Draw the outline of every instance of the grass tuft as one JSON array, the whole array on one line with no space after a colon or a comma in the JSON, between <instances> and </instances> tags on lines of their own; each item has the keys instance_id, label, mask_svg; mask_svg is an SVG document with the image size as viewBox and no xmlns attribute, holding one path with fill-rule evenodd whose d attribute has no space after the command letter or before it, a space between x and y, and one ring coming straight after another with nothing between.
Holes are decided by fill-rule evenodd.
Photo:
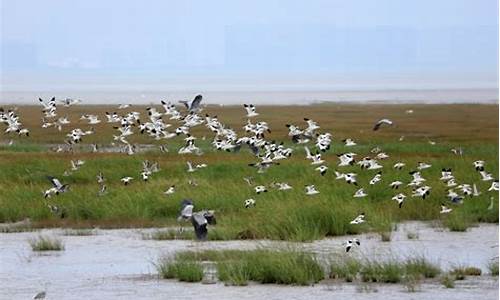
<instances>
[{"instance_id":1,"label":"grass tuft","mask_svg":"<svg viewBox=\"0 0 500 300\"><path fill-rule=\"evenodd\" d=\"M63 243L60 239L43 236L39 235L37 238L33 238L29 240L29 243L33 251L61 251L65 249Z\"/></svg>"},{"instance_id":2,"label":"grass tuft","mask_svg":"<svg viewBox=\"0 0 500 300\"><path fill-rule=\"evenodd\" d=\"M489 271L489 274L492 276L499 276L499 262L498 260L490 262L487 266Z\"/></svg>"},{"instance_id":3,"label":"grass tuft","mask_svg":"<svg viewBox=\"0 0 500 300\"><path fill-rule=\"evenodd\" d=\"M162 259L157 266L158 271L161 278L168 279L176 278L180 281L191 282L200 282L203 278L204 273L203 268L200 263L191 261L175 261Z\"/></svg>"},{"instance_id":4,"label":"grass tuft","mask_svg":"<svg viewBox=\"0 0 500 300\"><path fill-rule=\"evenodd\" d=\"M445 275L441 277L440 281L443 286L447 288L455 288L454 277L449 275Z\"/></svg>"}]
</instances>

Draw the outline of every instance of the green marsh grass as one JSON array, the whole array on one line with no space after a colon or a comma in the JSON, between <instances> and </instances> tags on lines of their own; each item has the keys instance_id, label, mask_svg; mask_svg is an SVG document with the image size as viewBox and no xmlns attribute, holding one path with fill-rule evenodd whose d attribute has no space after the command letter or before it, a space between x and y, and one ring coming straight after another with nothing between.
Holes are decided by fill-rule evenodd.
<instances>
[{"instance_id":1,"label":"green marsh grass","mask_svg":"<svg viewBox=\"0 0 500 300\"><path fill-rule=\"evenodd\" d=\"M201 264L197 262L187 261L179 261L161 260L158 265L157 268L161 278L167 279L171 279L176 278L180 281L191 282L200 282L203 278L203 268Z\"/></svg>"},{"instance_id":2,"label":"green marsh grass","mask_svg":"<svg viewBox=\"0 0 500 300\"><path fill-rule=\"evenodd\" d=\"M219 280L231 285L245 285L250 281L265 283L286 284L307 285L318 282L324 279L325 275L323 269L311 254L288 250L256 250L250 251L236 250L218 251L209 250L200 252L182 252L177 254L174 259L169 261L165 264L160 262L160 274L174 275L169 277L162 276L165 278L178 278L175 267L168 267L186 263L199 263L202 261L212 261L216 263L218 276Z\"/></svg>"},{"instance_id":3,"label":"green marsh grass","mask_svg":"<svg viewBox=\"0 0 500 300\"><path fill-rule=\"evenodd\" d=\"M27 218L32 219L35 227L87 227L98 226L102 228L168 226L175 225L181 199L192 198L197 209L215 209L219 224L209 229L208 239L213 240L246 239L265 239L299 241L310 241L326 237L367 232L378 232L386 241L393 225L406 220L439 220L452 231L463 231L478 222L498 223L498 193L487 192L490 183L480 181L480 175L473 171L472 162L478 159L486 160L488 172L498 175L498 106L478 105L412 105L415 115L404 115L405 105L324 105L279 107L271 106L260 109L262 119L268 121L273 132L266 137L272 140L283 141L295 150L291 158L261 175L247 165L256 159L246 150L236 153L216 152L210 148L211 134L204 126L195 127L192 134L198 137L206 136L207 140L198 139L197 143L206 153L202 156L188 155L180 156L175 152L182 142L182 136L166 141L171 151L165 154L153 150L131 156L118 153L86 153L89 143L97 142L101 145L109 145L114 129L107 123L98 124L95 135L86 136L83 144L79 146L83 152L67 153L46 152L50 144L63 142L65 132L39 128L39 106L19 107L19 112L32 132L29 139L14 137L15 145L0 147L0 195L0 222L13 222ZM304 158L303 146L290 143L285 124L303 122L296 115L307 115L321 126L320 132L333 132L333 148L323 156L330 169L322 178ZM387 184L393 180L410 181L409 171L415 168L418 161L432 163L432 168L421 172L432 189L430 197L424 199L408 197L401 209L390 199L396 192L387 188ZM463 205L452 205L453 211L445 216L439 215L440 203L444 201L447 188L439 180L441 168L451 167L458 182L476 183L482 193L479 197L465 199ZM379 163L384 165L382 182L373 186L367 184L376 172L360 171L358 166L338 168L336 154L348 151L357 152L360 158L369 154L371 147L379 146L392 157ZM205 112L220 115L224 123L242 134L243 114L240 107L220 107L208 106ZM367 198L353 199L356 187L334 179L334 169L344 172L357 172L359 182L368 194ZM294 189L289 191L278 191L270 188L270 192L258 195L241 178L252 176L256 184L268 185L274 181L288 182ZM76 122L71 125L87 129L87 125L76 120L84 113L103 112L113 108L108 106L79 106L61 111ZM53 175L70 185L70 192L49 198L45 204L42 194L50 185L46 175ZM146 184L140 180L141 162L145 159L158 162L161 169ZM394 119L398 126L372 134L371 121L382 116ZM100 171L104 172L108 193L98 197L98 186L94 178ZM66 177L61 175L69 168L71 159L82 159L87 162L77 171ZM207 163L209 167L190 174L186 172L186 160L196 163ZM132 143L162 144L143 135L137 134L130 138ZM63 207L67 218L61 219L47 208L47 203ZM362 211L366 212L368 221L360 226L348 223ZM314 184L321 193L313 197L306 196L303 189L306 184ZM355 138L359 145L351 148L343 146L339 141L347 137ZM453 155L449 149L462 145L465 151L463 158ZM245 209L242 202L248 198L253 198L258 202L255 208ZM402 171L394 170L391 166L397 161L404 161L407 165ZM125 176L135 177L130 186L124 187L119 180ZM176 194L165 196L163 191L172 184L176 184ZM481 121L466 117L472 114L482 115ZM167 232L162 238L183 238ZM197 188L186 183L189 179L197 180ZM495 197L493 209L488 211L491 196ZM411 193L411 188L403 187L398 192ZM433 146L428 143L427 136L438 143ZM407 136L404 142L397 142L401 135ZM144 111L145 107L138 106L133 110Z\"/></svg>"}]
</instances>

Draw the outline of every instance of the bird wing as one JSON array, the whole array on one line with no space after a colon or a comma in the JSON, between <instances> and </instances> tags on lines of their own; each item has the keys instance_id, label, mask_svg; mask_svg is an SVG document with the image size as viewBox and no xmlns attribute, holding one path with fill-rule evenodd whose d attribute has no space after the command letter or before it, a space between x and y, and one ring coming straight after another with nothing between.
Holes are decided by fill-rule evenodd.
<instances>
[{"instance_id":1,"label":"bird wing","mask_svg":"<svg viewBox=\"0 0 500 300\"><path fill-rule=\"evenodd\" d=\"M51 176L48 176L49 179L55 188L59 189L63 186L60 181L56 178Z\"/></svg>"},{"instance_id":2,"label":"bird wing","mask_svg":"<svg viewBox=\"0 0 500 300\"><path fill-rule=\"evenodd\" d=\"M198 109L202 100L202 95L197 95L191 103L191 105L189 109L191 111Z\"/></svg>"}]
</instances>

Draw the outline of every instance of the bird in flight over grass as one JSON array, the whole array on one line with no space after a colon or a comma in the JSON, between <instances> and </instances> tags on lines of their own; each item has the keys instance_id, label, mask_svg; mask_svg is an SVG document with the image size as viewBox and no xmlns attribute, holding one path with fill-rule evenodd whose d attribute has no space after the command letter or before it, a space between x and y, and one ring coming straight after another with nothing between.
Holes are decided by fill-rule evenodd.
<instances>
[{"instance_id":1,"label":"bird in flight over grass","mask_svg":"<svg viewBox=\"0 0 500 300\"><path fill-rule=\"evenodd\" d=\"M251 104L243 104L244 107L247 113L246 117L247 116L249 118L254 117L259 115L260 114L256 112L256 108L255 105Z\"/></svg>"},{"instance_id":2,"label":"bird in flight over grass","mask_svg":"<svg viewBox=\"0 0 500 300\"><path fill-rule=\"evenodd\" d=\"M392 126L394 122L386 118L385 118L378 120L375 124L372 131L376 131L378 130L384 125L388 126Z\"/></svg>"}]
</instances>

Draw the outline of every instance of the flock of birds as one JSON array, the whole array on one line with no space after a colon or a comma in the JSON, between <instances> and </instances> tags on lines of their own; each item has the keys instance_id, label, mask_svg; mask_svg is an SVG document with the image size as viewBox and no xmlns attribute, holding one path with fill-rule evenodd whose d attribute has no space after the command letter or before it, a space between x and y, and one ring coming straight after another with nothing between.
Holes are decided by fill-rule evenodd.
<instances>
[{"instance_id":1,"label":"flock of birds","mask_svg":"<svg viewBox=\"0 0 500 300\"><path fill-rule=\"evenodd\" d=\"M179 101L184 105L185 111L181 112L176 105L169 102L161 101L163 112L152 107L146 108L147 116L142 117L140 112L133 111L121 114L114 112L105 112L106 121L101 120L99 115L84 114L79 119L91 126L104 122L112 124L117 133L113 135L113 145L129 155L134 155L139 150L139 146L132 144L128 139L137 132L149 136L155 140L165 140L184 135L184 145L178 150L178 154L191 154L202 155L203 151L196 145L197 138L190 133L192 128L204 124L213 134L211 145L218 151L238 152L246 146L257 160L249 165L259 173L266 172L269 168L280 165L280 161L285 160L292 156L294 149L283 144L265 139L266 134L271 132L268 123L263 121L251 122L259 114L254 104L243 104L248 119L244 127L246 135L240 136L232 129L221 122L216 116L202 115L202 95L198 95L191 101ZM320 176L324 176L330 170L324 158L332 143L332 134L327 132L319 133L320 126L314 121L308 118L304 118L306 126L302 127L292 124L286 124L289 138L293 143L304 147L305 157ZM391 157L379 147L374 147L370 156L357 159L358 154L351 152L337 154L338 162L334 178L359 188L352 194L355 199L369 196L357 179L358 174L354 172L340 172L343 167L358 165L362 171L369 170L379 170L368 182L370 186L382 184L383 178L381 161ZM73 145L81 143L85 137L96 133L93 126L86 130L79 128L69 129L71 122L66 116L58 117L56 98L46 101L39 99L42 109L42 128L55 128L59 131L67 131L65 143L54 148L55 152L73 151ZM412 179L408 184L399 179L389 183L388 187L396 192L408 187L412 190L410 195L402 191L391 198L401 209L408 196L424 199L430 195L432 187L426 183L423 173L433 165L420 161L410 173ZM207 226L216 224L215 211L211 210L194 211L194 202L190 199L182 199L178 221L191 221L198 239L203 240L207 238ZM458 183L450 168L443 168L440 179L448 191L447 196L452 203L459 204L468 196L475 197L481 194L475 183ZM4 132L29 137L29 129L25 129L15 109L6 111L0 108L0 122L7 126ZM480 181L492 182L488 192L499 191L499 182L493 175L485 170L486 162L479 160L474 162L472 167L478 172ZM69 185L50 175L51 186L43 192L45 199L70 191ZM145 160L137 177L146 182L160 169L158 163ZM77 171L86 163L82 160L71 160L69 169L63 175L68 176ZM252 177L244 177L247 184L253 187L256 194L268 193L268 187L261 185L254 185ZM373 126L373 132L394 125L393 121L385 118L377 121ZM96 177L99 185L98 195L104 195L107 189L103 172L99 172ZM292 186L285 182L274 182L269 186L281 191L292 190ZM321 192L312 184L306 184L303 189L306 196L313 196ZM66 215L64 209L56 205L46 204L50 210L62 218ZM205 164L194 164L188 161L186 171L191 173L208 166ZM359 239L350 239L344 243L347 253L353 246L360 245ZM356 225L365 223L365 214L361 213L349 223ZM248 208L256 207L257 202L254 198L243 200L243 207ZM80 103L80 100L66 99L59 102L66 107ZM136 177L128 175L120 179L124 186L130 185ZM356 141L350 137L342 141L346 147L357 146ZM442 203L440 214L450 213L453 209ZM401 170L407 166L400 160L393 165L394 169ZM175 194L175 184L165 190L164 195ZM100 147L96 144L91 144L91 152L100 152ZM160 152L169 152L167 145L159 145ZM118 110L130 108L130 104L118 105ZM462 149L452 149L453 154L462 155ZM166 122L167 118L172 121L178 123L176 127ZM488 209L494 209L492 197ZM189 180L189 184L198 185L194 180ZM405 112L411 114L413 109Z\"/></svg>"}]
</instances>

